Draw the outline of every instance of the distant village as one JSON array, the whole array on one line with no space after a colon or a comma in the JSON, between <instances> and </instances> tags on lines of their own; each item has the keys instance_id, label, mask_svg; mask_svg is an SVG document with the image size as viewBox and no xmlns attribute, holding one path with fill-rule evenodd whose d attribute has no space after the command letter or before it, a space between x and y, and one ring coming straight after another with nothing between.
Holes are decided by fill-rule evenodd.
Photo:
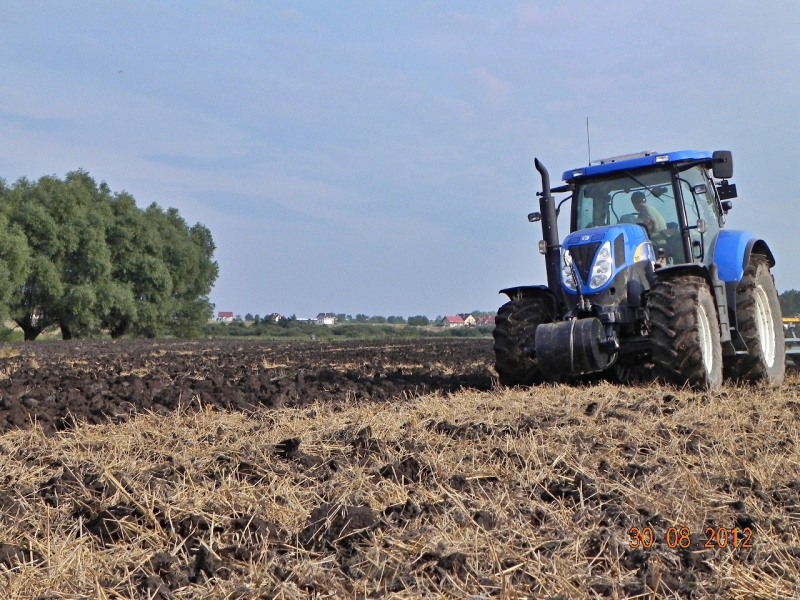
<instances>
[{"instance_id":1,"label":"distant village","mask_svg":"<svg viewBox=\"0 0 800 600\"><path fill-rule=\"evenodd\" d=\"M315 318L286 317L278 313L273 313L264 317L248 314L243 317L228 311L219 311L214 321L226 323L237 321L248 323L277 323L285 319L291 319L299 323L322 325L335 325L343 323L403 324L430 325L448 328L459 327L495 326L495 314L486 314L462 313L429 319L423 316L405 318L392 316L386 317L359 315L355 316L331 313L319 313Z\"/></svg>"}]
</instances>

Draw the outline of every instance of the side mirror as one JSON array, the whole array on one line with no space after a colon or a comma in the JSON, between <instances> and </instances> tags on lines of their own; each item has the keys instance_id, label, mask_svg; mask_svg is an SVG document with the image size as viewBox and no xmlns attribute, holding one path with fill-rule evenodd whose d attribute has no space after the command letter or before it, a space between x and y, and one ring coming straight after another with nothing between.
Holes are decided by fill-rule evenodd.
<instances>
[{"instance_id":1,"label":"side mirror","mask_svg":"<svg viewBox=\"0 0 800 600\"><path fill-rule=\"evenodd\" d=\"M702 243L698 240L694 240L692 243L692 254L694 258L699 260L703 258L703 248Z\"/></svg>"},{"instance_id":2,"label":"side mirror","mask_svg":"<svg viewBox=\"0 0 800 600\"><path fill-rule=\"evenodd\" d=\"M732 153L729 151L714 151L712 155L712 169L714 178L721 179L730 179L733 175L733 168Z\"/></svg>"},{"instance_id":3,"label":"side mirror","mask_svg":"<svg viewBox=\"0 0 800 600\"><path fill-rule=\"evenodd\" d=\"M538 222L541 220L541 213L539 212L533 212L535 213L530 213L527 218L529 222L533 223Z\"/></svg>"}]
</instances>

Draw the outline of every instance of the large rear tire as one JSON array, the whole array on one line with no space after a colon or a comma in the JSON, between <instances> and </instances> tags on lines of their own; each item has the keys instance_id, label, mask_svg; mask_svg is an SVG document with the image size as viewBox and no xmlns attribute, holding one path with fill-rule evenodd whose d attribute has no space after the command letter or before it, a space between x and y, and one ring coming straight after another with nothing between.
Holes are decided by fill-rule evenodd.
<instances>
[{"instance_id":1,"label":"large rear tire","mask_svg":"<svg viewBox=\"0 0 800 600\"><path fill-rule=\"evenodd\" d=\"M684 275L657 282L650 291L647 302L651 322L650 335L652 347L652 358L657 376L663 381L680 386L687 385L695 389L714 389L721 385L723 377L722 356L719 325L716 306L710 289L703 277Z\"/></svg>"},{"instance_id":2,"label":"large rear tire","mask_svg":"<svg viewBox=\"0 0 800 600\"><path fill-rule=\"evenodd\" d=\"M538 367L536 359L530 355L529 351L534 345L536 328L541 324L552 322L554 318L552 302L542 297L533 297L519 296L499 308L495 321L495 328L493 332L496 361L495 367L501 384L508 387L519 386L528 386L542 382L546 379Z\"/></svg>"},{"instance_id":3,"label":"large rear tire","mask_svg":"<svg viewBox=\"0 0 800 600\"><path fill-rule=\"evenodd\" d=\"M748 356L732 356L727 359L725 365L725 376L736 381L763 382L775 386L782 384L785 376L785 343L779 299L766 257L754 253L737 287L736 300L736 313L739 332L747 345Z\"/></svg>"}]
</instances>

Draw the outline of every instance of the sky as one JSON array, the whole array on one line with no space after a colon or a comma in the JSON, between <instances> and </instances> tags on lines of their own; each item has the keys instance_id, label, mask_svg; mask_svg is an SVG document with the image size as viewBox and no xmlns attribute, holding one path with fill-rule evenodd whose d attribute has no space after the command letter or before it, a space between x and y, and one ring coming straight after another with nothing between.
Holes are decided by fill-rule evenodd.
<instances>
[{"instance_id":1,"label":"sky","mask_svg":"<svg viewBox=\"0 0 800 600\"><path fill-rule=\"evenodd\" d=\"M437 2L121 1L5 1L0 4L0 176L8 182L83 169L113 190L130 192L142 208L152 203L177 208L188 223L203 222L212 232L221 273L210 296L218 311L310 317L322 312L377 315L441 315L498 308L505 300L500 288L546 282L544 262L537 249L541 226L526 222L542 185L532 165L536 156L548 167L555 186L563 171L588 164L587 118L592 159L647 150L732 150L738 193L726 227L747 230L768 241L778 263L773 270L779 290L800 289L800 270L796 265L800 207L800 13L794 0L618 1ZM563 216L559 224L562 239L569 225Z\"/></svg>"}]
</instances>

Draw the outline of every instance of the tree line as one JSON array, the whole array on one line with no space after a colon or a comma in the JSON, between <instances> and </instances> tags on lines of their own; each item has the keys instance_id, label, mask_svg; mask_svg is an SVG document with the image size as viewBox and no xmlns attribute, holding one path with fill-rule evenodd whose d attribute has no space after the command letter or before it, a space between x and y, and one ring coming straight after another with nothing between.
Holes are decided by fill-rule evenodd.
<instances>
[{"instance_id":1,"label":"tree line","mask_svg":"<svg viewBox=\"0 0 800 600\"><path fill-rule=\"evenodd\" d=\"M354 323L387 324L418 326L426 326L431 324L431 320L426 316L422 315L412 316L405 318L401 316L390 316L386 317L377 315L370 316L363 314L358 314L354 317L351 315L342 313L335 315L337 324ZM274 323L286 325L288 322L297 321L295 314L288 317L281 317L275 322L271 316L262 317L248 313L242 318L239 314L234 319L234 321L243 321L248 323L257 324L262 323L267 324ZM440 316L437 320L441 320Z\"/></svg>"},{"instance_id":2,"label":"tree line","mask_svg":"<svg viewBox=\"0 0 800 600\"><path fill-rule=\"evenodd\" d=\"M410 339L436 337L478 337L491 335L493 326L448 328L442 327L428 327L382 323L369 323L350 322L329 326L325 326L290 318L281 319L276 322L265 319L246 321L242 318L229 323L221 322L211 322L202 327L203 336L210 339L241 338L275 339L290 340L349 340Z\"/></svg>"},{"instance_id":3,"label":"tree line","mask_svg":"<svg viewBox=\"0 0 800 600\"><path fill-rule=\"evenodd\" d=\"M441 315L431 319L424 315L418 315L406 317L391 315L387 317L379 315L356 314L355 317L349 314L339 313L335 314L336 324L355 323L384 324L406 325L413 326L427 326L433 324L438 324L445 318ZM262 317L258 314L247 313L243 318L240 314L235 316L234 321L240 321L253 324L263 323L267 324L276 322L270 315ZM479 311L475 310L465 314L470 314L477 318L481 316L495 316L497 311ZM287 317L280 317L277 322L281 322L296 321L297 317L294 315Z\"/></svg>"},{"instance_id":4,"label":"tree line","mask_svg":"<svg viewBox=\"0 0 800 600\"><path fill-rule=\"evenodd\" d=\"M107 332L113 338L129 335L152 338L167 334L185 337L198 335L201 327L211 316L213 306L207 297L218 275L218 264L212 259L215 248L210 231L202 224L188 225L174 207L165 210L154 203L144 209L138 208L132 195L125 192L113 193L105 182L98 183L84 170L69 172L63 179L47 175L34 182L23 177L11 186L0 178L0 312L21 327L25 340L33 340L45 330L59 328L64 339L90 338Z\"/></svg>"}]
</instances>

